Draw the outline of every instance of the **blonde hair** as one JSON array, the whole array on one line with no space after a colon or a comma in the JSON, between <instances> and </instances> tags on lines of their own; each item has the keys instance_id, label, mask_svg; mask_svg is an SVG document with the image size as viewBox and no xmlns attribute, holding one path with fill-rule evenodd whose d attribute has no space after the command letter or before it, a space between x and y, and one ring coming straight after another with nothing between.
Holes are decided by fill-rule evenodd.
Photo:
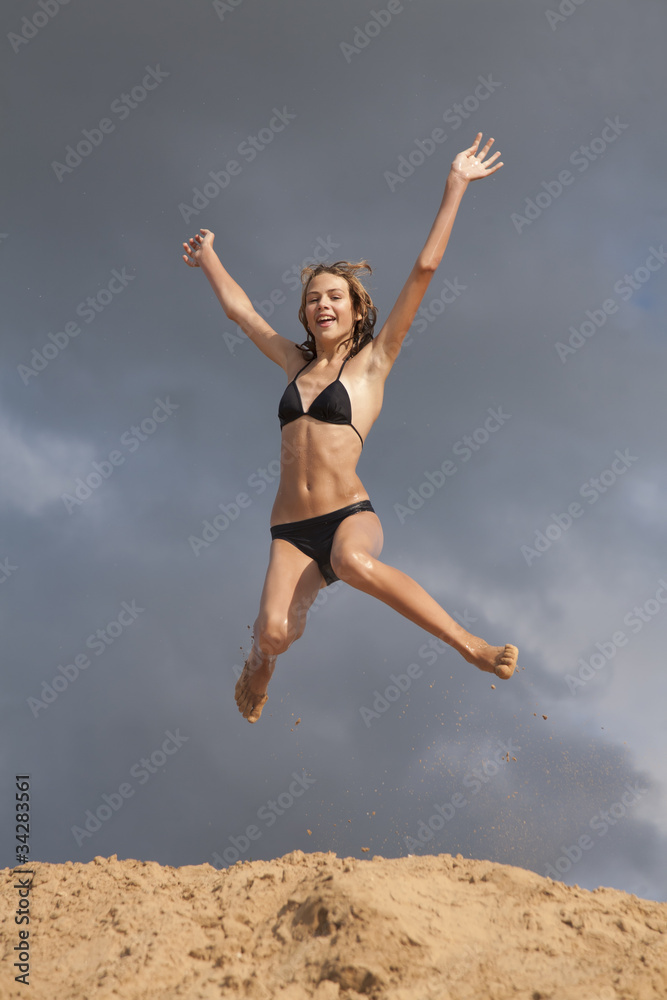
<instances>
[{"instance_id":1,"label":"blonde hair","mask_svg":"<svg viewBox=\"0 0 667 1000\"><path fill-rule=\"evenodd\" d=\"M352 357L373 338L377 312L369 295L358 276L359 272L366 271L371 275L372 269L366 260L351 262L342 260L331 264L323 263L304 267L301 272L302 290L302 298L298 316L307 333L307 340L297 346L306 359L311 360L317 356L317 352L315 339L307 324L306 315L306 298L311 280L321 274L328 273L344 278L348 286L354 314L361 313L361 318L355 322L352 334L345 344L352 343L347 356Z\"/></svg>"}]
</instances>

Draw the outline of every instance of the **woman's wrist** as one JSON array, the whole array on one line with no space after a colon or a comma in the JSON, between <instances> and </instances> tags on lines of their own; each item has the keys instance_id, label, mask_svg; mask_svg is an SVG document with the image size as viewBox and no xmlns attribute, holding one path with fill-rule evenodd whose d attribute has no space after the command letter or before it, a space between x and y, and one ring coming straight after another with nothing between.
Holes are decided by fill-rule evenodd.
<instances>
[{"instance_id":1,"label":"woman's wrist","mask_svg":"<svg viewBox=\"0 0 667 1000\"><path fill-rule=\"evenodd\" d=\"M219 260L216 252L213 247L205 246L201 248L200 255L201 253L198 263L203 270L211 270Z\"/></svg>"},{"instance_id":2,"label":"woman's wrist","mask_svg":"<svg viewBox=\"0 0 667 1000\"><path fill-rule=\"evenodd\" d=\"M446 187L452 190L463 194L469 185L469 181L465 178L452 166L447 179Z\"/></svg>"}]
</instances>

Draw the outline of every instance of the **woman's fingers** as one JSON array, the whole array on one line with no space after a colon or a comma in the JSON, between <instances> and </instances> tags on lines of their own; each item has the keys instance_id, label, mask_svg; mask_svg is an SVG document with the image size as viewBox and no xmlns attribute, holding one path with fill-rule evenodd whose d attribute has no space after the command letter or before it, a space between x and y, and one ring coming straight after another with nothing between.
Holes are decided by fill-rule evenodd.
<instances>
[{"instance_id":1,"label":"woman's fingers","mask_svg":"<svg viewBox=\"0 0 667 1000\"><path fill-rule=\"evenodd\" d=\"M197 260L197 255L198 251L202 251L208 237L210 237L209 243L212 243L214 234L209 230L201 228L199 233L189 239L189 241L182 244L186 252L183 256L184 261L191 267L198 267L200 266Z\"/></svg>"},{"instance_id":2,"label":"woman's fingers","mask_svg":"<svg viewBox=\"0 0 667 1000\"><path fill-rule=\"evenodd\" d=\"M470 153L474 151L478 146L482 136L481 132L477 134L474 142L468 149L463 152Z\"/></svg>"},{"instance_id":3,"label":"woman's fingers","mask_svg":"<svg viewBox=\"0 0 667 1000\"><path fill-rule=\"evenodd\" d=\"M489 169L487 172L487 175L491 175L499 169L504 165L502 161L501 161Z\"/></svg>"},{"instance_id":4,"label":"woman's fingers","mask_svg":"<svg viewBox=\"0 0 667 1000\"><path fill-rule=\"evenodd\" d=\"M200 266L194 258L194 252L192 247L187 243L183 243L183 246L187 253L182 255L184 260L189 266L194 267Z\"/></svg>"},{"instance_id":5,"label":"woman's fingers","mask_svg":"<svg viewBox=\"0 0 667 1000\"><path fill-rule=\"evenodd\" d=\"M484 146L481 151L476 154L477 158L481 160L486 156L490 148L494 141L491 137Z\"/></svg>"}]
</instances>

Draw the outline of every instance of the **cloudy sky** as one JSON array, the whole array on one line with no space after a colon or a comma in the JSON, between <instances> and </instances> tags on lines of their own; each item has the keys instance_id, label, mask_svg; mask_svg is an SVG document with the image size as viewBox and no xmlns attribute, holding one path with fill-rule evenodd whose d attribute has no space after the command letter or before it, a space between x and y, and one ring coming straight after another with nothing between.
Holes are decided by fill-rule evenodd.
<instances>
[{"instance_id":1,"label":"cloudy sky","mask_svg":"<svg viewBox=\"0 0 667 1000\"><path fill-rule=\"evenodd\" d=\"M4 178L0 224L3 350L0 375L3 865L15 865L14 775L31 774L30 856L55 863L114 854L177 865L276 857L296 848L359 856L448 852L513 864L590 888L603 884L664 901L667 582L665 428L665 7L662 0L449 0L269 4L258 1L98 3L8 0L2 10ZM219 257L277 331L301 342L295 274L313 252L373 263L368 285L383 322L433 224L452 158L480 132L496 139L505 167L467 190L447 252L386 387L384 408L363 451L358 470L385 528L383 559L414 577L452 614L490 642L518 644L521 668L510 682L496 684L386 606L342 583L321 592L302 639L280 658L260 724L247 725L234 706L233 687L248 647L268 559L284 376L225 318L202 273L185 268L180 244L201 226L214 230Z\"/></svg>"}]
</instances>

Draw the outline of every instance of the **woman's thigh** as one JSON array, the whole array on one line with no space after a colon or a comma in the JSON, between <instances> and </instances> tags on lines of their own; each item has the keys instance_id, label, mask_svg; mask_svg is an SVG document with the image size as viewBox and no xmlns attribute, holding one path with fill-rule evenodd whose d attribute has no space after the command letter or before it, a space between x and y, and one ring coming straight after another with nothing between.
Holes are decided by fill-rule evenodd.
<instances>
[{"instance_id":1,"label":"woman's thigh","mask_svg":"<svg viewBox=\"0 0 667 1000\"><path fill-rule=\"evenodd\" d=\"M307 612L322 587L326 585L316 562L285 539L274 539L271 543L269 564L260 601L260 607L255 627L260 630L268 628L287 628L290 642L301 635L305 626Z\"/></svg>"},{"instance_id":2,"label":"woman's thigh","mask_svg":"<svg viewBox=\"0 0 667 1000\"><path fill-rule=\"evenodd\" d=\"M335 532L331 553L331 562L334 572L340 576L336 567L342 568L348 560L360 554L367 553L374 558L378 558L382 550L384 538L381 523L376 513L368 511L362 511L351 515L342 521Z\"/></svg>"}]
</instances>

